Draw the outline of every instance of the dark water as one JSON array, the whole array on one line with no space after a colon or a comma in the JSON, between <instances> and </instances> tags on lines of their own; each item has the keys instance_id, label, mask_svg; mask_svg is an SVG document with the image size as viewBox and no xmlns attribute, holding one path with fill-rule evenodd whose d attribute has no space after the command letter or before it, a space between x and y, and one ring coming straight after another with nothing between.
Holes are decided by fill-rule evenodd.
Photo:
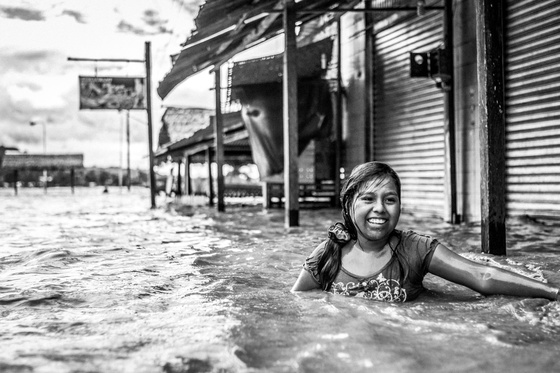
<instances>
[{"instance_id":1,"label":"dark water","mask_svg":"<svg viewBox=\"0 0 560 373\"><path fill-rule=\"evenodd\" d=\"M51 189L46 196L39 190L22 189L16 198L11 190L0 189L0 372L426 372L560 372L560 303L545 300L497 296L487 297L431 276L425 280L431 291L416 302L395 305L312 292L295 295L289 292L305 257L324 237L326 228L340 216L336 210L301 210L299 228L284 229L283 210L264 211L258 206L228 206L224 215L207 208L177 205L158 200L159 209L149 210L149 195L145 189L119 193L116 188L104 196L99 189L78 189L74 196L66 189ZM509 222L508 244L510 248L508 260L479 255L480 226L454 226L428 219L417 219L404 215L398 228L432 234L470 259L488 261L560 285L560 228L521 220Z\"/></svg>"}]
</instances>

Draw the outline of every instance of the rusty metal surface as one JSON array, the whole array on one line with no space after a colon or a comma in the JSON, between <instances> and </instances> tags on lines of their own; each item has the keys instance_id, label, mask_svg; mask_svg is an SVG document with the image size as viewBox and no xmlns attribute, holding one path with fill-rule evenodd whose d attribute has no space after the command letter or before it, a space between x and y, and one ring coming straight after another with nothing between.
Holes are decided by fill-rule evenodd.
<instances>
[{"instance_id":1,"label":"rusty metal surface","mask_svg":"<svg viewBox=\"0 0 560 373\"><path fill-rule=\"evenodd\" d=\"M560 216L560 72L558 68L560 62L560 2L553 0L540 1L532 0L509 0L507 3L505 41L506 164L507 211L509 215Z\"/></svg>"},{"instance_id":2,"label":"rusty metal surface","mask_svg":"<svg viewBox=\"0 0 560 373\"><path fill-rule=\"evenodd\" d=\"M283 6L283 0L208 0L201 7L195 22L197 27L182 46L185 48L178 54L171 57L174 63L172 68L160 83L157 90L160 97L165 98L177 84L200 71L215 65L223 63L234 55L249 47L269 39L281 33L283 29L281 10ZM336 9L351 9L362 2L356 0L303 0L296 3L297 15L296 22L304 27L309 22L325 15L334 19L338 18L344 12L337 12ZM409 0L386 0L375 4L375 7L408 7L416 5L416 1ZM392 12L379 12L377 19L385 17ZM321 12L328 9L331 13ZM330 23L326 19L325 24Z\"/></svg>"}]
</instances>

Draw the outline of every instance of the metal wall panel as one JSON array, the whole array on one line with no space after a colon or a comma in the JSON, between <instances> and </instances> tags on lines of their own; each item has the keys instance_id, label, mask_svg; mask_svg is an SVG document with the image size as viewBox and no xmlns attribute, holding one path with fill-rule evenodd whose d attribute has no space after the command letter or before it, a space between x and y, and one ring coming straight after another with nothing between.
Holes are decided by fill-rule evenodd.
<instances>
[{"instance_id":1,"label":"metal wall panel","mask_svg":"<svg viewBox=\"0 0 560 373\"><path fill-rule=\"evenodd\" d=\"M443 217L444 211L444 103L442 91L436 88L434 81L428 78L410 78L409 52L427 52L440 46L443 40L442 23L442 12L432 11L421 17L416 16L396 22L391 26L375 33L375 57L374 80L375 91L374 106L374 152L375 160L385 162L393 166L402 179L402 198L403 210L421 215Z\"/></svg>"},{"instance_id":2,"label":"metal wall panel","mask_svg":"<svg viewBox=\"0 0 560 373\"><path fill-rule=\"evenodd\" d=\"M511 216L525 215L549 217L560 217L560 0L507 0L505 27L506 139L507 212Z\"/></svg>"}]
</instances>

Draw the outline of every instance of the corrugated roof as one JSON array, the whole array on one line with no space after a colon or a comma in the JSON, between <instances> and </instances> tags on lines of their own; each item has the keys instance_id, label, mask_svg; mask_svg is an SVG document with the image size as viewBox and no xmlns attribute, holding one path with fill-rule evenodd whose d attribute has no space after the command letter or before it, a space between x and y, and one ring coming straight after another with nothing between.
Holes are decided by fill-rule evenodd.
<instances>
[{"instance_id":1,"label":"corrugated roof","mask_svg":"<svg viewBox=\"0 0 560 373\"><path fill-rule=\"evenodd\" d=\"M169 156L183 155L185 153L192 154L213 146L214 138L214 130L213 125L210 125L197 131L189 137L167 145L156 152L156 157L161 160L165 160ZM232 113L226 113L222 115L223 121L224 143L225 148L231 147L244 148L245 152L250 153L250 147L247 139L248 135L245 128L240 112L234 112Z\"/></svg>"},{"instance_id":2,"label":"corrugated roof","mask_svg":"<svg viewBox=\"0 0 560 373\"><path fill-rule=\"evenodd\" d=\"M234 87L244 85L278 82L282 82L283 68L283 54L277 54L277 55L261 58L235 62L231 68L231 86ZM326 70L326 64L330 62L332 55L333 39L327 38L318 42L298 48L297 68L298 78L319 78Z\"/></svg>"},{"instance_id":3,"label":"corrugated roof","mask_svg":"<svg viewBox=\"0 0 560 373\"><path fill-rule=\"evenodd\" d=\"M2 170L32 170L55 169L60 169L83 168L83 154L58 154L54 155L45 154L47 155L39 154L5 154L2 165Z\"/></svg>"},{"instance_id":4,"label":"corrugated roof","mask_svg":"<svg viewBox=\"0 0 560 373\"><path fill-rule=\"evenodd\" d=\"M210 123L210 118L215 112L215 110L199 108L184 108L168 107L165 111L162 117L162 126L159 137L158 147L166 146L167 144L176 142L184 138L187 138L191 136L200 129L207 127Z\"/></svg>"},{"instance_id":5,"label":"corrugated roof","mask_svg":"<svg viewBox=\"0 0 560 373\"><path fill-rule=\"evenodd\" d=\"M196 28L183 45L184 49L178 54L172 56L173 67L160 83L157 90L160 97L165 98L171 90L184 80L200 71L212 66L219 66L240 52L271 38L283 32L282 10L285 0L207 0L201 7L195 20ZM310 37L307 26L319 17L326 17L322 22L322 28L327 27L340 17L346 11L355 7L362 0L301 0L295 3L296 11L296 19L303 31L298 38L298 42ZM376 0L372 5L372 9L377 10L373 15L374 23L393 14L400 8L406 8L415 11L418 0ZM314 25L311 34L322 31ZM439 4L441 0L426 1L431 4Z\"/></svg>"},{"instance_id":6,"label":"corrugated roof","mask_svg":"<svg viewBox=\"0 0 560 373\"><path fill-rule=\"evenodd\" d=\"M182 46L186 47L177 55L173 57L174 63L171 70L160 83L157 90L161 98L166 97L173 88L188 77L208 67L222 64L238 53L258 43L273 37L283 31L282 12L284 0L207 0L201 8L195 21L197 28ZM315 10L322 10L340 7L352 7L360 1L354 0L339 1L331 0L303 0L296 3L296 10L307 10L296 14L297 22L303 24L325 14L311 12Z\"/></svg>"}]
</instances>

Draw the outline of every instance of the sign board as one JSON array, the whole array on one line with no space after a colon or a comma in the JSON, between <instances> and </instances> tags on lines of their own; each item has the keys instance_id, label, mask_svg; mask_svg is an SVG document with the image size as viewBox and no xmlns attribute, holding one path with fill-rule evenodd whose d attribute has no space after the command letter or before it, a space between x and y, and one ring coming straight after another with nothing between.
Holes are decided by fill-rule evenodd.
<instances>
[{"instance_id":1,"label":"sign board","mask_svg":"<svg viewBox=\"0 0 560 373\"><path fill-rule=\"evenodd\" d=\"M79 76L80 98L80 109L111 109L122 110L139 109L146 110L146 105L145 78L141 77L109 77L87 76Z\"/></svg>"}]
</instances>

